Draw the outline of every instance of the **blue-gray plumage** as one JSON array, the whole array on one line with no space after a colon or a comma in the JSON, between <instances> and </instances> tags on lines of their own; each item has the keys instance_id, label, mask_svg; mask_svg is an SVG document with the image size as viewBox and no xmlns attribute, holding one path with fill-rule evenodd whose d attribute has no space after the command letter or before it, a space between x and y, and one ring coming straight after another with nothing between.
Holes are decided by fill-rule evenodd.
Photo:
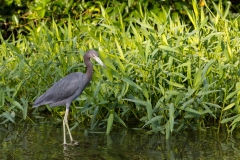
<instances>
[{"instance_id":1,"label":"blue-gray plumage","mask_svg":"<svg viewBox=\"0 0 240 160\"><path fill-rule=\"evenodd\" d=\"M38 98L36 99L34 103L33 108L44 105L48 104L52 107L57 106L61 106L65 105L66 106L66 110L65 115L63 121L64 143L65 145L66 143L65 126L67 127L69 134L71 142L73 141L73 140L68 124L67 118L70 106L72 101L76 99L82 92L87 85L91 80L92 79L93 67L90 58L92 58L96 61L101 65L105 67L103 63L98 56L98 53L94 50L88 50L84 56L84 61L86 65L87 69L86 73L84 74L80 72L78 72L72 73L56 82L56 83L43 94Z\"/></svg>"},{"instance_id":2,"label":"blue-gray plumage","mask_svg":"<svg viewBox=\"0 0 240 160\"><path fill-rule=\"evenodd\" d=\"M51 107L58 106L67 105L65 104L70 103L80 95L88 83L90 82L91 78L92 77L88 77L84 74L80 72L75 72L77 73L72 73L62 79L57 82L49 89L34 102L34 106L32 107L37 107L43 105L49 104Z\"/></svg>"}]
</instances>

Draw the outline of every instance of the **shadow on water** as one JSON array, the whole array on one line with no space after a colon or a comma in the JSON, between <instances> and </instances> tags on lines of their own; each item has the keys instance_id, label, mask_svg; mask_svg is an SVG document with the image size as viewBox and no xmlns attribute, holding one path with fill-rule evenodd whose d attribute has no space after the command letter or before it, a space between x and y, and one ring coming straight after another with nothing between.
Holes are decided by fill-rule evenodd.
<instances>
[{"instance_id":1,"label":"shadow on water","mask_svg":"<svg viewBox=\"0 0 240 160\"><path fill-rule=\"evenodd\" d=\"M183 132L173 135L168 141L162 134L156 134L148 135L141 131L136 131L129 129L111 133L110 135L106 135L103 133L91 133L86 130L76 129L72 131L74 139L78 141L80 145L72 146L67 146L65 151L62 143L63 139L62 134L62 129L59 125L49 124L44 124L32 125L24 124L18 127L10 125L0 129L0 140L1 146L0 155L0 159L5 159L9 160L14 159L32 159L36 160L47 159L64 159L69 160L73 159L94 160L129 160L143 160L148 159L152 160L159 159L207 159L240 159L240 149L239 145L240 141L240 133L236 130L230 139L225 131L219 133L218 135L214 127L207 129L207 131L197 131Z\"/></svg>"}]
</instances>

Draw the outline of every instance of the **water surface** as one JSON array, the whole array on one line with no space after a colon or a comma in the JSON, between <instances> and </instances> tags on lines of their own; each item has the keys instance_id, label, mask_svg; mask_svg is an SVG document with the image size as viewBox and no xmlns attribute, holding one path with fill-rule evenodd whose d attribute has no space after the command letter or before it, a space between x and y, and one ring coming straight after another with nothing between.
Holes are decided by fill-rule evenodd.
<instances>
[{"instance_id":1,"label":"water surface","mask_svg":"<svg viewBox=\"0 0 240 160\"><path fill-rule=\"evenodd\" d=\"M8 125L0 127L0 141L1 145L0 156L0 160L4 159L8 160L15 159L19 160L24 159L32 159L37 160L48 159L59 160L64 159L69 160L73 159L94 160L138 160L177 159L195 160L199 159L203 160L214 159L224 159L228 160L233 159L240 159L240 134L236 129L231 137L225 131L221 131L218 135L214 126L204 131L186 131L174 134L169 140L165 139L164 135L158 134L149 135L142 131L136 131L132 129L123 129L118 131L114 131L109 135L100 132L98 133L92 133L85 129L77 128L72 131L73 138L79 142L79 145L67 146L64 151L62 131L61 125L51 124L23 124L19 126Z\"/></svg>"}]
</instances>

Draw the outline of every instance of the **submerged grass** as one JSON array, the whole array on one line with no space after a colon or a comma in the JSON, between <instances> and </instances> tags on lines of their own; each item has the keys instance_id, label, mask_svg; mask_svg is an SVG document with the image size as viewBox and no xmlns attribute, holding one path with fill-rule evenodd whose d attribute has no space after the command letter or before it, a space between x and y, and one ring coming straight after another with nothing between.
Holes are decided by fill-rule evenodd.
<instances>
[{"instance_id":1,"label":"submerged grass","mask_svg":"<svg viewBox=\"0 0 240 160\"><path fill-rule=\"evenodd\" d=\"M199 8L195 0L193 0L193 10L185 9L190 21L190 25L182 20L178 14L164 8L152 11L142 9L140 3L138 10L123 19L121 11L113 7L114 12L110 12L109 9L101 8L101 17L97 23L85 23L82 19L74 20L69 18L65 24L59 25L54 21L50 22L41 22L37 27L33 24L25 27L30 33L26 36L19 34L17 40L13 37L6 41L1 38L0 50L1 54L0 79L0 113L1 125L11 122L15 123L16 117L22 120L31 119L27 116L41 118L36 112L45 108L30 110L33 100L49 88L51 84L70 73L77 71L85 72L83 57L85 51L92 48L98 50L101 58L108 68L104 69L94 65L94 75L90 85L77 100L73 102L71 115L74 123L72 128L76 127L81 123L87 124L92 130L102 125L108 134L115 125L120 124L124 127L128 127L128 121L132 119L140 121L140 128L147 128L149 133L154 132L162 132L168 139L172 132L182 130L186 128L203 128L212 124L227 124L231 133L239 124L239 102L240 98L239 67L239 51L240 47L239 30L239 17L231 18L228 13L230 4L226 4L225 11L222 3L214 4L215 11L209 11L208 6ZM64 107L53 109L46 107L56 116L63 116Z\"/></svg>"}]
</instances>

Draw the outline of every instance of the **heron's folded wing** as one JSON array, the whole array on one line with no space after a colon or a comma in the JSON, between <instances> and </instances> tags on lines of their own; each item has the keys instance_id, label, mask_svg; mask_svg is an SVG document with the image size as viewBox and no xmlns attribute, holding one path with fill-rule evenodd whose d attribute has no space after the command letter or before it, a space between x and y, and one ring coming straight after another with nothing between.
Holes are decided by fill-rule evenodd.
<instances>
[{"instance_id":1,"label":"heron's folded wing","mask_svg":"<svg viewBox=\"0 0 240 160\"><path fill-rule=\"evenodd\" d=\"M82 92L82 91L85 87L85 78L84 74L80 72L76 72L76 73L69 74L69 75L63 78L58 81L50 88L35 101L33 107L36 107L41 105L53 103L64 100L76 94L76 92Z\"/></svg>"}]
</instances>

